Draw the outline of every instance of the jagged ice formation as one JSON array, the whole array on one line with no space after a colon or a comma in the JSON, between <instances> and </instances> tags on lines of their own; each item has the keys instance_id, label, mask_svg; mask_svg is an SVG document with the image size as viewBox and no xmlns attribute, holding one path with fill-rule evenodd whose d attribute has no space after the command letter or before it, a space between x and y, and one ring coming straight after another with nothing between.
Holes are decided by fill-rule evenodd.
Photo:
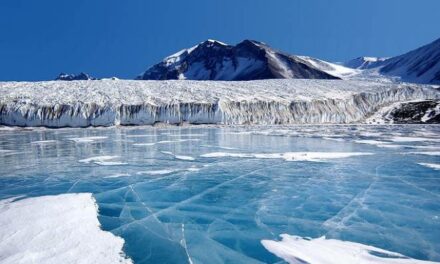
<instances>
[{"instance_id":1,"label":"jagged ice formation","mask_svg":"<svg viewBox=\"0 0 440 264\"><path fill-rule=\"evenodd\" d=\"M179 124L183 123L198 124L290 124L319 123L361 123L384 107L399 102L440 98L440 92L431 86L364 81L344 80L267 80L240 82L198 81L145 81L111 80L59 82L54 81L42 82L0 82L0 125L62 127L110 126L115 125L151 125L157 123Z\"/></svg>"}]
</instances>

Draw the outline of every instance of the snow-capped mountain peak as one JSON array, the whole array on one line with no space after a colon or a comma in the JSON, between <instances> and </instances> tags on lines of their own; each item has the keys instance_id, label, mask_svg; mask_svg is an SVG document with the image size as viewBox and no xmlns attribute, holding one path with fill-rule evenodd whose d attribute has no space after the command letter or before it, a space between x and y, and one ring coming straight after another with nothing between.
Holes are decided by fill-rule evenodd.
<instances>
[{"instance_id":1,"label":"snow-capped mountain peak","mask_svg":"<svg viewBox=\"0 0 440 264\"><path fill-rule=\"evenodd\" d=\"M207 40L202 42L190 48L181 50L180 51L165 58L164 57L163 63L168 66L172 65L180 61L197 49L215 48L217 47L228 46L228 45L222 42L216 40L210 39Z\"/></svg>"},{"instance_id":2,"label":"snow-capped mountain peak","mask_svg":"<svg viewBox=\"0 0 440 264\"><path fill-rule=\"evenodd\" d=\"M298 57L289 55L275 50L264 43L253 40L245 40L234 46L215 40L206 40L193 47L182 50L172 55L167 57L161 62L151 67L145 72L138 77L138 79L152 80L179 79L204 80L243 80L266 79L291 78L322 79L339 79L306 62Z\"/></svg>"}]
</instances>

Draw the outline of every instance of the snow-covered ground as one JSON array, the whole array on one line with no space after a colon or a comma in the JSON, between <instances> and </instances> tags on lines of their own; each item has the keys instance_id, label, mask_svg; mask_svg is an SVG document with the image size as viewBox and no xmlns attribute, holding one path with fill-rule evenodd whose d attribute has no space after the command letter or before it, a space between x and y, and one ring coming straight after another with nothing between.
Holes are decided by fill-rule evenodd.
<instances>
[{"instance_id":1,"label":"snow-covered ground","mask_svg":"<svg viewBox=\"0 0 440 264\"><path fill-rule=\"evenodd\" d=\"M431 86L355 80L312 80L297 79L293 80L269 80L238 82L200 81L135 81L123 80L24 82L0 82L0 125L66 127L105 126L118 125L146 125L158 123L178 124L182 123L201 124L290 124L313 123L360 123L383 107L398 102L440 98L440 92Z\"/></svg>"},{"instance_id":2,"label":"snow-covered ground","mask_svg":"<svg viewBox=\"0 0 440 264\"><path fill-rule=\"evenodd\" d=\"M0 201L0 262L4 264L9 263L13 264L20 263L127 263L132 263L130 259L124 258L122 249L125 240L101 229L97 217L97 205L89 192L79 194L65 194L54 196L44 196L20 200L8 199Z\"/></svg>"}]
</instances>

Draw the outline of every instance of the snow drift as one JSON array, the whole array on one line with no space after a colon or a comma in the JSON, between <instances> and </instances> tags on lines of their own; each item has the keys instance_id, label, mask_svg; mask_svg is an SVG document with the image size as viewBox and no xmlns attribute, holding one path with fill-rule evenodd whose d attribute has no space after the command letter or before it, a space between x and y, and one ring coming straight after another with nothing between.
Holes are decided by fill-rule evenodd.
<instances>
[{"instance_id":1,"label":"snow drift","mask_svg":"<svg viewBox=\"0 0 440 264\"><path fill-rule=\"evenodd\" d=\"M0 250L0 263L7 263L111 263L130 264L133 262L124 256L122 249L124 243L123 239L100 229L100 224L97 217L97 206L94 199L90 193L70 194L51 196L43 196L14 201L14 198L4 200L0 200L0 239L1 243Z\"/></svg>"},{"instance_id":2,"label":"snow drift","mask_svg":"<svg viewBox=\"0 0 440 264\"><path fill-rule=\"evenodd\" d=\"M156 123L179 124L183 123L198 124L293 124L316 123L359 123L364 121L382 108L398 102L433 99L440 99L440 92L430 86L347 80L266 80L242 82L200 81L143 81L109 80L59 82L55 81L43 82L0 82L0 125L27 126L70 127L125 125L152 125Z\"/></svg>"}]
</instances>

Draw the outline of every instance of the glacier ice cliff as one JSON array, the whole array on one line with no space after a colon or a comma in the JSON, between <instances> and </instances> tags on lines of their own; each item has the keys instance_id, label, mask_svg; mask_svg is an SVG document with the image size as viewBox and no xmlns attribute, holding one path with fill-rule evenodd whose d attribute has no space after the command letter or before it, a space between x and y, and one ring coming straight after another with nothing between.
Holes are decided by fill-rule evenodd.
<instances>
[{"instance_id":1,"label":"glacier ice cliff","mask_svg":"<svg viewBox=\"0 0 440 264\"><path fill-rule=\"evenodd\" d=\"M58 82L54 81L40 82L0 82L0 125L19 126L72 127L127 125L152 125L156 123L183 124L277 124L362 123L382 109L398 102L440 99L440 92L432 86L400 83L346 80L268 80L237 82L207 81L145 81L111 80Z\"/></svg>"}]
</instances>

